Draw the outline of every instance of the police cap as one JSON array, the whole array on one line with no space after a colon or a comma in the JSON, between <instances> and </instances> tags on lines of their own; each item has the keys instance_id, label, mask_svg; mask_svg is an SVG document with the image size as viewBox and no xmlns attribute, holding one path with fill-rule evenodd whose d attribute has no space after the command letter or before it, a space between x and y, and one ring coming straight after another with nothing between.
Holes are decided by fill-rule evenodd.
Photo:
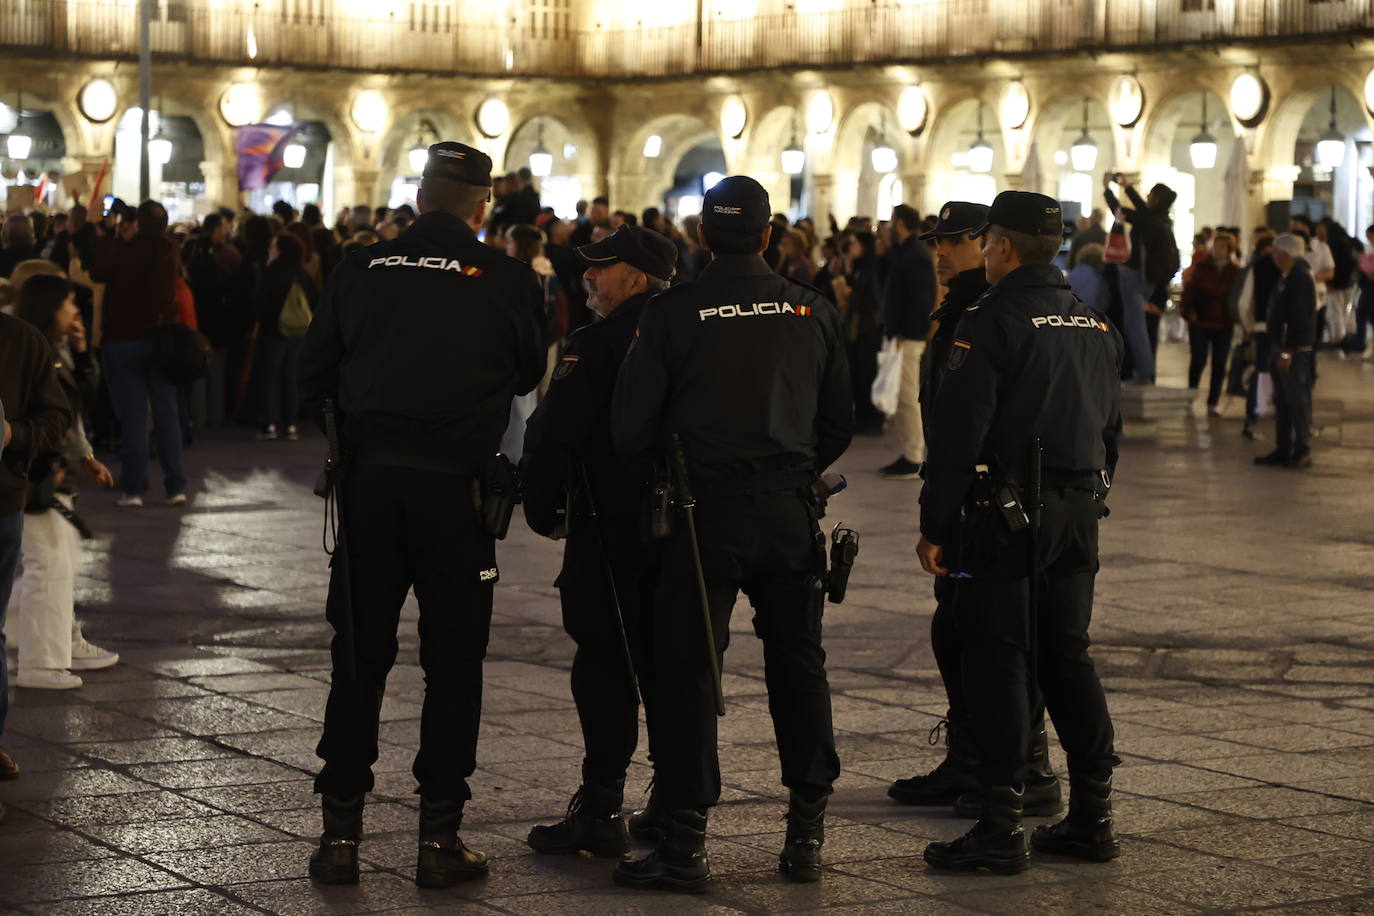
<instances>
[{"instance_id":1,"label":"police cap","mask_svg":"<svg viewBox=\"0 0 1374 916\"><path fill-rule=\"evenodd\" d=\"M1034 235L1063 237L1065 231L1059 202L1052 198L1035 192L1007 190L998 194L990 208L984 222L970 233L970 238L977 238L985 234L993 226Z\"/></svg>"},{"instance_id":2,"label":"police cap","mask_svg":"<svg viewBox=\"0 0 1374 916\"><path fill-rule=\"evenodd\" d=\"M963 201L949 201L941 208L937 224L933 229L918 236L923 241L934 238L954 236L975 231L985 222L990 208L985 205Z\"/></svg>"},{"instance_id":3,"label":"police cap","mask_svg":"<svg viewBox=\"0 0 1374 916\"><path fill-rule=\"evenodd\" d=\"M481 187L492 187L491 173L492 161L489 156L477 149L454 141L444 141L431 145L428 149L428 158L422 174L422 178L438 178Z\"/></svg>"},{"instance_id":4,"label":"police cap","mask_svg":"<svg viewBox=\"0 0 1374 916\"><path fill-rule=\"evenodd\" d=\"M737 239L746 239L758 235L769 225L771 210L768 193L757 181L747 176L730 176L721 180L704 195L701 220L709 236Z\"/></svg>"},{"instance_id":5,"label":"police cap","mask_svg":"<svg viewBox=\"0 0 1374 916\"><path fill-rule=\"evenodd\" d=\"M593 266L607 266L623 262L661 280L668 280L672 277L678 254L676 246L668 239L656 231L638 226L623 225L612 234L599 242L583 246L576 249L581 259Z\"/></svg>"}]
</instances>

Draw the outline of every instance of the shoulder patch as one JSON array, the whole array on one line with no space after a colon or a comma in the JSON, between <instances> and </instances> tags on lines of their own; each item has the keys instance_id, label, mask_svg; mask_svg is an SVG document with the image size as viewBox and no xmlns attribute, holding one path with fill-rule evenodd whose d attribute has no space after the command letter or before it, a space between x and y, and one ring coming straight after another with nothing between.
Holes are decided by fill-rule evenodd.
<instances>
[{"instance_id":1,"label":"shoulder patch","mask_svg":"<svg viewBox=\"0 0 1374 916\"><path fill-rule=\"evenodd\" d=\"M569 375L576 367L580 358L575 355L565 355L560 360L552 376L553 380L561 379Z\"/></svg>"},{"instance_id":2,"label":"shoulder patch","mask_svg":"<svg viewBox=\"0 0 1374 916\"><path fill-rule=\"evenodd\" d=\"M953 343L947 363L947 368L951 371L955 371L962 367L972 346L970 342L962 339L956 339Z\"/></svg>"}]
</instances>

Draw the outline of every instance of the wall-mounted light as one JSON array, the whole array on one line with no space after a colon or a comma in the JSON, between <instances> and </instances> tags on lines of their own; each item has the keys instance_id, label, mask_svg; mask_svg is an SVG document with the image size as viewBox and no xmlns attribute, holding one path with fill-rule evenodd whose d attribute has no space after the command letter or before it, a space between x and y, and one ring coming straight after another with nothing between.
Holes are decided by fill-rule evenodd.
<instances>
[{"instance_id":1,"label":"wall-mounted light","mask_svg":"<svg viewBox=\"0 0 1374 916\"><path fill-rule=\"evenodd\" d=\"M703 175L702 182L704 192L708 192L726 177L723 173L716 171L709 171Z\"/></svg>"},{"instance_id":2,"label":"wall-mounted light","mask_svg":"<svg viewBox=\"0 0 1374 916\"><path fill-rule=\"evenodd\" d=\"M797 116L794 111L792 121L792 136L788 146L781 152L781 167L785 174L794 176L802 173L805 165L805 152L799 142Z\"/></svg>"},{"instance_id":3,"label":"wall-mounted light","mask_svg":"<svg viewBox=\"0 0 1374 916\"><path fill-rule=\"evenodd\" d=\"M1139 120L1143 112L1144 100L1144 92L1138 80L1133 75L1121 75L1114 81L1109 91L1108 100L1109 114L1118 126L1125 128L1133 127Z\"/></svg>"},{"instance_id":4,"label":"wall-mounted light","mask_svg":"<svg viewBox=\"0 0 1374 916\"><path fill-rule=\"evenodd\" d=\"M304 164L307 153L307 148L302 144L293 141L287 145L283 151L283 167L290 169L300 169Z\"/></svg>"},{"instance_id":5,"label":"wall-mounted light","mask_svg":"<svg viewBox=\"0 0 1374 916\"><path fill-rule=\"evenodd\" d=\"M1255 73L1245 72L1236 77L1231 86L1229 96L1231 112L1242 125L1248 128L1254 128L1265 118L1270 95L1266 82Z\"/></svg>"},{"instance_id":6,"label":"wall-mounted light","mask_svg":"<svg viewBox=\"0 0 1374 916\"><path fill-rule=\"evenodd\" d=\"M360 130L369 133L375 133L383 127L388 115L388 104L380 91L368 89L359 93L355 98L351 108L351 116L354 123Z\"/></svg>"},{"instance_id":7,"label":"wall-mounted light","mask_svg":"<svg viewBox=\"0 0 1374 916\"><path fill-rule=\"evenodd\" d=\"M994 150L985 138L983 130L983 105L979 103L977 115L978 126L976 139L965 156L965 162L970 170L976 173L986 173L991 171L994 159Z\"/></svg>"},{"instance_id":8,"label":"wall-mounted light","mask_svg":"<svg viewBox=\"0 0 1374 916\"><path fill-rule=\"evenodd\" d=\"M925 125L928 114L928 102L924 91L918 86L909 86L900 94L897 111L899 126L913 136L920 134Z\"/></svg>"},{"instance_id":9,"label":"wall-mounted light","mask_svg":"<svg viewBox=\"0 0 1374 916\"><path fill-rule=\"evenodd\" d=\"M737 95L731 95L726 98L722 105L720 121L722 132L727 138L735 139L741 136L747 124L748 115L747 106L741 97Z\"/></svg>"},{"instance_id":10,"label":"wall-mounted light","mask_svg":"<svg viewBox=\"0 0 1374 916\"><path fill-rule=\"evenodd\" d=\"M657 158L661 155L662 149L662 136L655 134L649 136L645 142L642 152L645 158Z\"/></svg>"},{"instance_id":11,"label":"wall-mounted light","mask_svg":"<svg viewBox=\"0 0 1374 916\"><path fill-rule=\"evenodd\" d=\"M566 142L563 146L563 158L569 161L575 158L578 152L578 147L573 142Z\"/></svg>"},{"instance_id":12,"label":"wall-mounted light","mask_svg":"<svg viewBox=\"0 0 1374 916\"><path fill-rule=\"evenodd\" d=\"M885 110L880 116L878 143L870 152L870 162L874 171L880 174L887 174L896 170L899 161L897 152L887 143Z\"/></svg>"},{"instance_id":13,"label":"wall-mounted light","mask_svg":"<svg viewBox=\"0 0 1374 916\"><path fill-rule=\"evenodd\" d=\"M535 146L529 157L529 167L533 176L542 178L551 175L553 166L553 156L544 145L544 122L542 116L538 122L538 133Z\"/></svg>"},{"instance_id":14,"label":"wall-mounted light","mask_svg":"<svg viewBox=\"0 0 1374 916\"><path fill-rule=\"evenodd\" d=\"M118 105L118 94L112 82L102 77L96 77L87 82L79 91L77 99L79 109L88 120L94 123L105 123L113 117Z\"/></svg>"},{"instance_id":15,"label":"wall-mounted light","mask_svg":"<svg viewBox=\"0 0 1374 916\"><path fill-rule=\"evenodd\" d=\"M1009 129L1018 129L1023 126L1028 118L1030 107L1030 101L1028 93L1023 83L1018 80L1009 83L1003 92L1000 107L1000 120L1002 125Z\"/></svg>"},{"instance_id":16,"label":"wall-mounted light","mask_svg":"<svg viewBox=\"0 0 1374 916\"><path fill-rule=\"evenodd\" d=\"M1344 162L1346 151L1346 143L1344 135L1337 129L1336 114L1336 87L1332 86L1330 104L1330 115L1328 129L1316 145L1316 158L1317 164L1326 169L1334 169L1340 167Z\"/></svg>"},{"instance_id":17,"label":"wall-mounted light","mask_svg":"<svg viewBox=\"0 0 1374 916\"><path fill-rule=\"evenodd\" d=\"M422 118L417 128L416 134L408 154L408 163L412 174L421 176L427 164L429 155L428 147L438 141L438 131L428 118Z\"/></svg>"},{"instance_id":18,"label":"wall-mounted light","mask_svg":"<svg viewBox=\"0 0 1374 916\"><path fill-rule=\"evenodd\" d=\"M1208 129L1207 100L1207 92L1202 92L1202 111L1200 125L1200 133L1193 138L1189 146L1190 161L1195 170L1205 170L1215 167L1218 154L1218 145L1216 140L1210 133Z\"/></svg>"},{"instance_id":19,"label":"wall-mounted light","mask_svg":"<svg viewBox=\"0 0 1374 916\"><path fill-rule=\"evenodd\" d=\"M226 88L219 101L219 112L226 123L233 127L237 127L258 122L262 115L262 102L260 94L256 86L248 83L234 83Z\"/></svg>"},{"instance_id":20,"label":"wall-mounted light","mask_svg":"<svg viewBox=\"0 0 1374 916\"><path fill-rule=\"evenodd\" d=\"M1098 156L1098 147L1089 132L1088 126L1089 110L1089 99L1085 97L1083 101L1082 116L1082 133L1075 141L1070 150L1070 159L1074 170L1078 172L1091 172L1095 169Z\"/></svg>"},{"instance_id":21,"label":"wall-mounted light","mask_svg":"<svg viewBox=\"0 0 1374 916\"><path fill-rule=\"evenodd\" d=\"M165 136L163 129L164 119L162 115L163 106L160 97L158 103L158 112L156 132L147 145L149 160L161 166L168 164L172 157L173 145L170 139Z\"/></svg>"},{"instance_id":22,"label":"wall-mounted light","mask_svg":"<svg viewBox=\"0 0 1374 916\"><path fill-rule=\"evenodd\" d=\"M508 129L510 125L510 112L508 106L500 99L492 97L485 100L478 107L475 117L475 123L479 131L488 138L496 138L502 136Z\"/></svg>"},{"instance_id":23,"label":"wall-mounted light","mask_svg":"<svg viewBox=\"0 0 1374 916\"><path fill-rule=\"evenodd\" d=\"M812 94L808 104L806 115L806 126L809 132L817 134L825 133L830 127L834 118L834 102L828 91L820 90Z\"/></svg>"}]
</instances>

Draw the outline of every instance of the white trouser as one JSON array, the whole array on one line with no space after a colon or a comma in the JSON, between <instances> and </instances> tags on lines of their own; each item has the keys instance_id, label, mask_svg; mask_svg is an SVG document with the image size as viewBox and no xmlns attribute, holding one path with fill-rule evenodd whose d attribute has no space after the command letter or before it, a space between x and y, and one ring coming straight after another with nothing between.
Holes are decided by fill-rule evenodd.
<instances>
[{"instance_id":1,"label":"white trouser","mask_svg":"<svg viewBox=\"0 0 1374 916\"><path fill-rule=\"evenodd\" d=\"M7 620L6 637L17 648L21 670L70 668L73 637L78 630L74 615L74 583L81 556L80 538L76 528L54 510L23 516L22 573L16 585ZM57 497L69 510L74 506L70 496L59 493Z\"/></svg>"},{"instance_id":2,"label":"white trouser","mask_svg":"<svg viewBox=\"0 0 1374 916\"><path fill-rule=\"evenodd\" d=\"M1350 312L1353 289L1338 290L1328 289L1325 298L1325 314L1328 331L1328 341L1333 344L1339 343L1354 330Z\"/></svg>"},{"instance_id":3,"label":"white trouser","mask_svg":"<svg viewBox=\"0 0 1374 916\"><path fill-rule=\"evenodd\" d=\"M899 344L901 356L901 365L899 395L896 419L903 457L912 463L922 463L925 459L926 453L919 399L920 379L920 364L927 343L923 340L912 340L902 339Z\"/></svg>"}]
</instances>

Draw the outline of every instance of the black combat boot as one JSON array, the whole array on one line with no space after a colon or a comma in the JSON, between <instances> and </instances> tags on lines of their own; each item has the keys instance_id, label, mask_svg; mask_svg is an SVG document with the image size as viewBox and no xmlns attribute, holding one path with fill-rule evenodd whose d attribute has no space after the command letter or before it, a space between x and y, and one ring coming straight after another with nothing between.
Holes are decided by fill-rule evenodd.
<instances>
[{"instance_id":1,"label":"black combat boot","mask_svg":"<svg viewBox=\"0 0 1374 916\"><path fill-rule=\"evenodd\" d=\"M628 831L631 838L639 842L661 843L666 835L666 823L667 811L655 795L651 783L649 800L644 808L633 812L628 821Z\"/></svg>"},{"instance_id":2,"label":"black combat boot","mask_svg":"<svg viewBox=\"0 0 1374 916\"><path fill-rule=\"evenodd\" d=\"M1068 816L1055 825L1037 827L1031 838L1031 844L1037 851L1068 856L1095 862L1107 862L1120 856L1120 844L1113 825L1111 796L1112 781L1109 773L1104 780L1071 774L1069 809Z\"/></svg>"},{"instance_id":3,"label":"black combat boot","mask_svg":"<svg viewBox=\"0 0 1374 916\"><path fill-rule=\"evenodd\" d=\"M323 831L318 849L312 854L309 865L309 876L322 884L357 884L359 880L358 847L362 837L363 815L365 795L360 794L344 799L322 794Z\"/></svg>"},{"instance_id":4,"label":"black combat boot","mask_svg":"<svg viewBox=\"0 0 1374 916\"><path fill-rule=\"evenodd\" d=\"M576 853L584 850L596 856L621 858L630 850L630 841L625 822L621 814L622 792L609 787L584 784L573 797L564 820L554 825L532 827L526 843L538 852L555 854Z\"/></svg>"},{"instance_id":5,"label":"black combat boot","mask_svg":"<svg viewBox=\"0 0 1374 916\"><path fill-rule=\"evenodd\" d=\"M487 876L488 865L486 853L469 851L457 835L463 813L463 802L434 800L422 797L421 801L418 856L415 880L418 886L429 888L442 888Z\"/></svg>"},{"instance_id":6,"label":"black combat boot","mask_svg":"<svg viewBox=\"0 0 1374 916\"><path fill-rule=\"evenodd\" d=\"M666 831L665 839L655 851L641 860L618 863L614 873L614 880L620 886L642 889L656 889L696 894L707 892L711 879L708 858L705 847L705 831L707 820L705 809L680 809L669 811L664 820Z\"/></svg>"},{"instance_id":7,"label":"black combat boot","mask_svg":"<svg viewBox=\"0 0 1374 916\"><path fill-rule=\"evenodd\" d=\"M937 867L962 870L986 869L999 874L1016 874L1026 870L1031 862L1022 823L1022 787L1001 786L984 789L984 811L974 827L961 837L949 843L933 842L924 849L924 860Z\"/></svg>"},{"instance_id":8,"label":"black combat boot","mask_svg":"<svg viewBox=\"0 0 1374 916\"><path fill-rule=\"evenodd\" d=\"M891 785L887 793L889 797L903 804L915 806L939 806L952 804L965 792L978 790L978 784L975 773L977 762L977 752L968 722L945 719L931 731L929 743L938 744L940 731L943 726L947 751L945 758L930 774L897 780Z\"/></svg>"},{"instance_id":9,"label":"black combat boot","mask_svg":"<svg viewBox=\"0 0 1374 916\"><path fill-rule=\"evenodd\" d=\"M1032 726L1032 733L1027 762L1028 771L1023 800L1023 817L1049 817L1059 814L1063 809L1061 788L1049 757L1048 739L1042 716L1037 724ZM981 793L975 790L961 795L955 804L955 812L958 817L975 818L981 816L983 801Z\"/></svg>"},{"instance_id":10,"label":"black combat boot","mask_svg":"<svg viewBox=\"0 0 1374 916\"><path fill-rule=\"evenodd\" d=\"M821 879L822 871L821 850L824 840L824 814L828 799L825 795L815 802L807 802L795 793L791 793L787 815L787 832L785 845L779 857L779 872L795 883L814 883Z\"/></svg>"}]
</instances>

